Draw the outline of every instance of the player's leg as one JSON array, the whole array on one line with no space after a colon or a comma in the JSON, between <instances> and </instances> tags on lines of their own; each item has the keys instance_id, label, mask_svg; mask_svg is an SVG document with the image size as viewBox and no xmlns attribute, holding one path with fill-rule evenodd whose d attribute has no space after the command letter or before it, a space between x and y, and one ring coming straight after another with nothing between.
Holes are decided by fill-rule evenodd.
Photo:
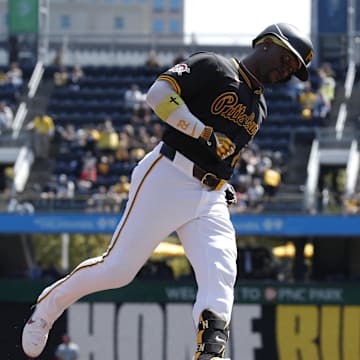
<instances>
[{"instance_id":1,"label":"player's leg","mask_svg":"<svg viewBox=\"0 0 360 360\"><path fill-rule=\"evenodd\" d=\"M188 258L193 267L198 287L198 292L192 315L198 331L195 359L204 360L223 358L229 333L229 326L233 304L234 295L233 291L236 277L236 263L237 251L234 231L223 194L218 192L205 192L202 200L203 206L203 215L177 230Z\"/></svg>"},{"instance_id":2,"label":"player's leg","mask_svg":"<svg viewBox=\"0 0 360 360\"><path fill-rule=\"evenodd\" d=\"M26 353L31 356L37 356L43 349L46 343L47 334L53 323L62 313L69 306L83 296L98 291L124 286L132 280L159 242L183 222L187 221L186 215L188 211L185 202L183 206L178 206L176 212L169 213L169 203L174 195L174 188L179 180L179 176L184 176L165 159L161 158L155 153L150 153L134 171L129 199L126 210L114 234L108 250L101 256L84 261L67 276L45 289L38 298L35 311L25 327L23 334L23 347Z\"/></svg>"}]
</instances>

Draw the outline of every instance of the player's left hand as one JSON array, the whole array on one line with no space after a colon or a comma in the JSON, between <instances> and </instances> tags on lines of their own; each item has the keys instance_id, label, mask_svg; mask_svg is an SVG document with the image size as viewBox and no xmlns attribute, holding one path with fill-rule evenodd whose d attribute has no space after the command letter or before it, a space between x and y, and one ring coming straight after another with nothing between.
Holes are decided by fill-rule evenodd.
<instances>
[{"instance_id":1,"label":"player's left hand","mask_svg":"<svg viewBox=\"0 0 360 360\"><path fill-rule=\"evenodd\" d=\"M232 141L231 139L222 133L218 132L214 132L212 128L207 126L205 129L204 134L201 134L200 137L204 141L207 146L215 151L217 156L222 160L226 159L234 153L236 149L236 145Z\"/></svg>"},{"instance_id":2,"label":"player's left hand","mask_svg":"<svg viewBox=\"0 0 360 360\"><path fill-rule=\"evenodd\" d=\"M213 135L214 135L214 139L216 142L216 147L217 155L223 160L230 156L235 152L236 146L231 140L230 138L223 134L218 132L214 132ZM212 141L211 137L209 141Z\"/></svg>"},{"instance_id":3,"label":"player's left hand","mask_svg":"<svg viewBox=\"0 0 360 360\"><path fill-rule=\"evenodd\" d=\"M230 206L236 204L237 202L236 192L234 188L231 184L227 184L227 186L225 190L225 198L228 206Z\"/></svg>"}]
</instances>

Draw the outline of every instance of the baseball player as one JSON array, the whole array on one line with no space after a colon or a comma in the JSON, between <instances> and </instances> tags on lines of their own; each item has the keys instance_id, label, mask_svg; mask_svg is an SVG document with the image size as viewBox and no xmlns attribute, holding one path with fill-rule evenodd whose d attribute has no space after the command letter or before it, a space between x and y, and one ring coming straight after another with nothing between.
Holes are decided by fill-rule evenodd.
<instances>
[{"instance_id":1,"label":"baseball player","mask_svg":"<svg viewBox=\"0 0 360 360\"><path fill-rule=\"evenodd\" d=\"M195 274L198 290L193 310L193 317L197 332L194 360L223 360L229 335L229 327L234 298L233 291L236 275L237 248L234 229L231 222L228 207L235 199L233 190L227 183L231 176L241 150L254 138L267 114L262 85L286 81L293 75L304 81L308 78L307 66L313 55L313 47L310 41L293 26L285 23L270 25L253 40L252 50L243 60L229 59L214 53L199 52L161 74L148 91L147 102L154 111L167 125L162 141L140 161L133 171L128 204L104 255L83 261L67 276L43 290L38 298L34 312L24 327L22 339L23 350L30 357L39 356L46 344L48 334L55 320L72 304L85 295L98 291L125 286L131 282L161 240L174 231L178 234Z\"/></svg>"}]
</instances>

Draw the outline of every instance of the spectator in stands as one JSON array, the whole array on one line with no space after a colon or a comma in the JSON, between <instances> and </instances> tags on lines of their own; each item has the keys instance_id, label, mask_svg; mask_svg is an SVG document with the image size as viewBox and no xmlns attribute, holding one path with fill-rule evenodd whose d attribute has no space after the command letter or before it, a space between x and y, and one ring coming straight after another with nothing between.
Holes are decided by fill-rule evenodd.
<instances>
[{"instance_id":1,"label":"spectator in stands","mask_svg":"<svg viewBox=\"0 0 360 360\"><path fill-rule=\"evenodd\" d=\"M332 74L331 68L328 67L330 66L324 65L323 67L319 68L318 73L320 80L319 92L322 97L324 104L324 105L327 110L328 114L331 110L332 106L335 96L336 83L335 79Z\"/></svg>"},{"instance_id":2,"label":"spectator in stands","mask_svg":"<svg viewBox=\"0 0 360 360\"><path fill-rule=\"evenodd\" d=\"M58 87L62 87L67 85L69 80L69 74L66 67L62 65L63 66L60 66L58 71L55 72L53 77L54 83L54 85Z\"/></svg>"},{"instance_id":3,"label":"spectator in stands","mask_svg":"<svg viewBox=\"0 0 360 360\"><path fill-rule=\"evenodd\" d=\"M155 50L151 50L149 53L148 57L145 62L144 65L148 67L155 68L160 68L161 66L161 65L158 59L157 54Z\"/></svg>"},{"instance_id":4,"label":"spectator in stands","mask_svg":"<svg viewBox=\"0 0 360 360\"><path fill-rule=\"evenodd\" d=\"M76 141L82 151L92 153L90 154L97 155L99 150L97 144L100 138L100 131L97 127L90 125L89 127L76 129L78 130L76 132L77 136L77 140Z\"/></svg>"},{"instance_id":5,"label":"spectator in stands","mask_svg":"<svg viewBox=\"0 0 360 360\"><path fill-rule=\"evenodd\" d=\"M134 110L138 108L139 107L141 102L144 102L144 95L140 90L138 85L134 83L132 84L131 84L130 88L125 91L124 98L125 103L126 107L130 110Z\"/></svg>"},{"instance_id":6,"label":"spectator in stands","mask_svg":"<svg viewBox=\"0 0 360 360\"><path fill-rule=\"evenodd\" d=\"M132 115L136 117L131 119L131 122L134 126L139 125L146 125L152 122L152 114L149 105L143 100L139 102L138 106L135 108Z\"/></svg>"},{"instance_id":7,"label":"spectator in stands","mask_svg":"<svg viewBox=\"0 0 360 360\"><path fill-rule=\"evenodd\" d=\"M150 126L150 134L151 138L150 139L151 143L158 143L162 137L163 131L163 127L161 123L157 122L153 122Z\"/></svg>"},{"instance_id":8,"label":"spectator in stands","mask_svg":"<svg viewBox=\"0 0 360 360\"><path fill-rule=\"evenodd\" d=\"M278 190L281 183L281 173L279 169L273 167L265 169L263 177L263 184L265 195L267 195L267 200L272 200L273 198L276 194Z\"/></svg>"},{"instance_id":9,"label":"spectator in stands","mask_svg":"<svg viewBox=\"0 0 360 360\"><path fill-rule=\"evenodd\" d=\"M35 211L34 205L31 202L27 201L19 201L16 197L12 197L9 201L8 205L7 206L7 212L9 213L22 214L33 214Z\"/></svg>"},{"instance_id":10,"label":"spectator in stands","mask_svg":"<svg viewBox=\"0 0 360 360\"><path fill-rule=\"evenodd\" d=\"M119 178L118 182L113 185L112 187L115 192L119 194L126 194L129 192L130 188L130 184L129 179L127 176L123 175L122 174Z\"/></svg>"},{"instance_id":11,"label":"spectator in stands","mask_svg":"<svg viewBox=\"0 0 360 360\"><path fill-rule=\"evenodd\" d=\"M318 184L318 193L319 197L318 202L318 209L320 212L329 210L330 205L336 208L342 206L343 199L342 198L342 191L344 171L341 167L333 166L322 166L320 169Z\"/></svg>"},{"instance_id":12,"label":"spectator in stands","mask_svg":"<svg viewBox=\"0 0 360 360\"><path fill-rule=\"evenodd\" d=\"M40 191L40 199L36 204L37 207L45 208L49 209L54 207L54 202L57 190L57 186L58 184L56 175L51 175L49 180L44 184L42 184L36 183L33 188L34 192L34 194L38 194Z\"/></svg>"},{"instance_id":13,"label":"spectator in stands","mask_svg":"<svg viewBox=\"0 0 360 360\"><path fill-rule=\"evenodd\" d=\"M145 119L143 118L150 116L151 119L152 112L151 108L149 106L143 98L139 103L139 105L135 108L133 113L140 117L143 121Z\"/></svg>"},{"instance_id":14,"label":"spectator in stands","mask_svg":"<svg viewBox=\"0 0 360 360\"><path fill-rule=\"evenodd\" d=\"M343 204L344 212L347 214L359 214L360 212L360 192L355 193L347 195L343 197Z\"/></svg>"},{"instance_id":15,"label":"spectator in stands","mask_svg":"<svg viewBox=\"0 0 360 360\"><path fill-rule=\"evenodd\" d=\"M329 115L331 111L331 103L327 102L324 97L323 94L320 89L318 89L316 95L317 95L316 99L316 103L313 112L313 116L317 118L326 119Z\"/></svg>"},{"instance_id":16,"label":"spectator in stands","mask_svg":"<svg viewBox=\"0 0 360 360\"><path fill-rule=\"evenodd\" d=\"M100 151L103 152L113 152L118 148L119 144L119 135L113 126L112 120L109 118L107 118L104 123L99 126L99 138L97 142L97 146Z\"/></svg>"},{"instance_id":17,"label":"spectator in stands","mask_svg":"<svg viewBox=\"0 0 360 360\"><path fill-rule=\"evenodd\" d=\"M50 144L55 132L55 128L54 123L52 117L43 113L39 113L39 115L35 116L31 122L27 124L26 129L33 131L33 149L35 153L35 157L39 159L47 159L49 154Z\"/></svg>"},{"instance_id":18,"label":"spectator in stands","mask_svg":"<svg viewBox=\"0 0 360 360\"><path fill-rule=\"evenodd\" d=\"M70 337L66 334L62 336L62 343L56 348L55 355L55 360L78 360L80 355L80 352L79 347L76 343L72 342Z\"/></svg>"},{"instance_id":19,"label":"spectator in stands","mask_svg":"<svg viewBox=\"0 0 360 360\"><path fill-rule=\"evenodd\" d=\"M117 213L118 213L124 210L127 201L130 188L130 184L129 179L126 175L121 175L118 180L114 185L110 186L108 191L108 195L113 201L112 208L112 212Z\"/></svg>"},{"instance_id":20,"label":"spectator in stands","mask_svg":"<svg viewBox=\"0 0 360 360\"><path fill-rule=\"evenodd\" d=\"M318 97L316 93L312 88L310 81L307 81L304 86L303 90L299 93L298 101L301 107L301 114L302 118L307 119L311 119L314 114L314 111L316 107L317 103L317 97Z\"/></svg>"},{"instance_id":21,"label":"spectator in stands","mask_svg":"<svg viewBox=\"0 0 360 360\"><path fill-rule=\"evenodd\" d=\"M247 193L251 179L250 176L246 175L239 175L234 177L231 183L233 186L236 192L236 196L237 200L236 204L233 204L229 209L231 213L244 213L247 209L248 198Z\"/></svg>"},{"instance_id":22,"label":"spectator in stands","mask_svg":"<svg viewBox=\"0 0 360 360\"><path fill-rule=\"evenodd\" d=\"M127 162L129 161L129 151L128 142L120 139L118 148L115 151L115 159L116 161Z\"/></svg>"},{"instance_id":23,"label":"spectator in stands","mask_svg":"<svg viewBox=\"0 0 360 360\"><path fill-rule=\"evenodd\" d=\"M133 143L133 141L136 141L135 136L136 133L135 128L136 127L131 124L125 124L122 128L120 134L119 133L120 140L121 140L127 143L127 146L131 146Z\"/></svg>"},{"instance_id":24,"label":"spectator in stands","mask_svg":"<svg viewBox=\"0 0 360 360\"><path fill-rule=\"evenodd\" d=\"M258 212L262 210L263 199L265 191L263 186L262 183L261 179L256 177L257 178L252 178L250 185L247 191L248 199L248 208L252 211Z\"/></svg>"},{"instance_id":25,"label":"spectator in stands","mask_svg":"<svg viewBox=\"0 0 360 360\"><path fill-rule=\"evenodd\" d=\"M1 87L5 86L4 87L8 84L8 80L7 76L6 71L1 71L0 69L0 87Z\"/></svg>"},{"instance_id":26,"label":"spectator in stands","mask_svg":"<svg viewBox=\"0 0 360 360\"><path fill-rule=\"evenodd\" d=\"M256 145L254 144L253 144L243 150L240 156L239 172L243 174L247 174L252 175L255 171L256 164L258 163L259 159L259 151Z\"/></svg>"},{"instance_id":27,"label":"spectator in stands","mask_svg":"<svg viewBox=\"0 0 360 360\"><path fill-rule=\"evenodd\" d=\"M154 118L152 116L150 109L146 108L145 108L143 113L141 117L142 120L142 124L146 126L147 127L152 126L153 122L154 122Z\"/></svg>"},{"instance_id":28,"label":"spectator in stands","mask_svg":"<svg viewBox=\"0 0 360 360\"><path fill-rule=\"evenodd\" d=\"M148 132L146 127L144 126L139 126L137 130L137 134L136 138L138 142L137 144L138 146L143 148L147 151L149 151L154 148L157 143L152 143L150 134Z\"/></svg>"},{"instance_id":29,"label":"spectator in stands","mask_svg":"<svg viewBox=\"0 0 360 360\"><path fill-rule=\"evenodd\" d=\"M108 213L112 212L112 202L113 202L112 198L108 195L106 186L102 185L97 188L97 189L89 198L87 202L87 209L89 212L100 213L104 213L104 212Z\"/></svg>"},{"instance_id":30,"label":"spectator in stands","mask_svg":"<svg viewBox=\"0 0 360 360\"><path fill-rule=\"evenodd\" d=\"M282 180L285 180L288 170L288 165L284 155L281 151L274 151L271 156L272 166L275 168L279 169L279 170L281 174Z\"/></svg>"},{"instance_id":31,"label":"spectator in stands","mask_svg":"<svg viewBox=\"0 0 360 360\"><path fill-rule=\"evenodd\" d=\"M85 74L81 66L77 64L78 65L74 65L70 74L68 84L69 82L69 87L73 90L79 90L80 88L80 80L84 78Z\"/></svg>"},{"instance_id":32,"label":"spectator in stands","mask_svg":"<svg viewBox=\"0 0 360 360\"><path fill-rule=\"evenodd\" d=\"M143 119L134 111L131 115L131 117L129 123L130 124L135 127L142 124L143 123Z\"/></svg>"},{"instance_id":33,"label":"spectator in stands","mask_svg":"<svg viewBox=\"0 0 360 360\"><path fill-rule=\"evenodd\" d=\"M125 162L129 160L129 150L133 145L132 143L135 137L135 131L134 127L130 124L126 124L119 133L119 141L118 146L114 152L116 161L125 161Z\"/></svg>"},{"instance_id":34,"label":"spectator in stands","mask_svg":"<svg viewBox=\"0 0 360 360\"><path fill-rule=\"evenodd\" d=\"M112 154L108 154L110 155L105 155L101 156L97 164L97 171L98 175L106 176L109 175L110 171L111 164L114 162L114 158L113 158Z\"/></svg>"},{"instance_id":35,"label":"spectator in stands","mask_svg":"<svg viewBox=\"0 0 360 360\"><path fill-rule=\"evenodd\" d=\"M313 117L325 119L329 114L331 110L331 104L332 100L326 100L325 96L326 90L326 86L322 80L322 86L316 90L312 86L311 82L305 82L304 89L300 92L298 100L301 107L301 112L302 118L307 119L312 119Z\"/></svg>"},{"instance_id":36,"label":"spectator in stands","mask_svg":"<svg viewBox=\"0 0 360 360\"><path fill-rule=\"evenodd\" d=\"M130 156L129 160L134 164L136 164L138 162L145 156L146 152L143 148L139 147L137 148L135 148L130 151Z\"/></svg>"},{"instance_id":37,"label":"spectator in stands","mask_svg":"<svg viewBox=\"0 0 360 360\"><path fill-rule=\"evenodd\" d=\"M258 157L254 167L255 167L254 176L256 176L260 178L263 177L264 173L267 169L271 168L272 164L272 161L269 154L266 152L260 152Z\"/></svg>"},{"instance_id":38,"label":"spectator in stands","mask_svg":"<svg viewBox=\"0 0 360 360\"><path fill-rule=\"evenodd\" d=\"M13 121L14 115L13 117L13 112L10 106L9 106L4 102L0 102L0 134L7 130L11 128Z\"/></svg>"},{"instance_id":39,"label":"spectator in stands","mask_svg":"<svg viewBox=\"0 0 360 360\"><path fill-rule=\"evenodd\" d=\"M67 146L68 145L69 145L75 141L76 141L77 137L77 135L75 127L73 124L69 123L64 126L56 126L56 131L60 134L62 142L65 142Z\"/></svg>"},{"instance_id":40,"label":"spectator in stands","mask_svg":"<svg viewBox=\"0 0 360 360\"><path fill-rule=\"evenodd\" d=\"M323 81L320 87L321 88L325 98L329 100L332 105L332 103L335 97L336 85L335 74L330 63L325 63L321 66L320 71L320 73Z\"/></svg>"},{"instance_id":41,"label":"spectator in stands","mask_svg":"<svg viewBox=\"0 0 360 360\"><path fill-rule=\"evenodd\" d=\"M6 74L7 76L8 83L13 86L15 90L19 90L23 84L23 74L22 70L15 61L10 64L10 67Z\"/></svg>"},{"instance_id":42,"label":"spectator in stands","mask_svg":"<svg viewBox=\"0 0 360 360\"><path fill-rule=\"evenodd\" d=\"M58 182L56 188L56 198L59 199L64 199L68 200L70 199L74 199L75 193L75 184L71 179L70 180L66 174L61 174L58 178Z\"/></svg>"},{"instance_id":43,"label":"spectator in stands","mask_svg":"<svg viewBox=\"0 0 360 360\"><path fill-rule=\"evenodd\" d=\"M80 176L77 184L80 190L88 190L92 188L97 179L97 166L96 158L92 157L93 156L89 156L84 159L84 160L81 172L80 171Z\"/></svg>"}]
</instances>

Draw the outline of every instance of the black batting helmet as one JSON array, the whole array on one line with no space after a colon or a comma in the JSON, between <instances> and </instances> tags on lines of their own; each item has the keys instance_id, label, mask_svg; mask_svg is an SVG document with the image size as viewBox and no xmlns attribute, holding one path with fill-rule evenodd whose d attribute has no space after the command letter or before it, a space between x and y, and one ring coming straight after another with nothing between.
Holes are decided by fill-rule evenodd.
<instances>
[{"instance_id":1,"label":"black batting helmet","mask_svg":"<svg viewBox=\"0 0 360 360\"><path fill-rule=\"evenodd\" d=\"M289 50L294 53L300 61L302 65L298 71L294 75L303 81L307 80L309 75L306 67L310 62L314 54L313 46L310 39L305 36L294 26L290 24L284 23L277 23L269 26L265 29L253 40L252 45L254 47L260 39L264 38L267 35L272 35L280 39Z\"/></svg>"}]
</instances>

